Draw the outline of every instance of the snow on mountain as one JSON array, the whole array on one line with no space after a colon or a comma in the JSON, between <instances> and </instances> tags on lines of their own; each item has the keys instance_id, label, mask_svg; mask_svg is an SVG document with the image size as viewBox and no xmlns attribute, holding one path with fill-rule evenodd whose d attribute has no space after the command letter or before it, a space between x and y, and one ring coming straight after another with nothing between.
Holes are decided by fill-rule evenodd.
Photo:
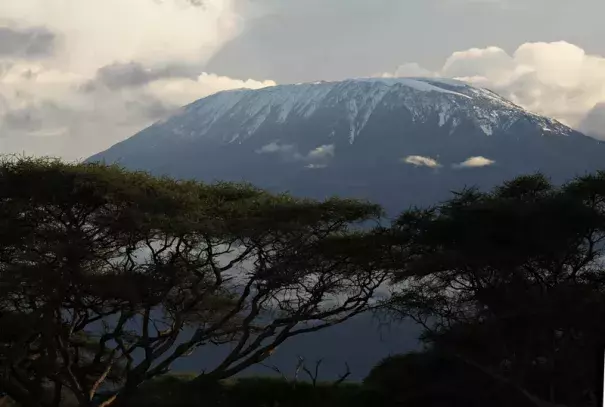
<instances>
[{"instance_id":1,"label":"snow on mountain","mask_svg":"<svg viewBox=\"0 0 605 407\"><path fill-rule=\"evenodd\" d=\"M186 138L200 137L210 133L213 127L222 121L236 118L240 119L240 128L225 141L238 142L252 135L269 119L281 124L298 117L311 118L319 109L340 108L344 110L344 117L349 127L349 142L353 143L365 127L369 119L378 107L393 109L405 109L410 112L414 121L425 122L436 112L439 118L439 126L446 126L452 133L463 120L469 120L478 125L487 136L497 131L505 130L520 119L530 118L539 123L543 131L566 135L570 133L570 129L554 120L532 114L486 89L476 88L459 81L418 78L365 78L335 82L323 82L277 86L254 90L236 90L221 92L190 104L162 124L171 128L170 138L176 140L175 136ZM183 117L196 120L194 132L179 119Z\"/></svg>"}]
</instances>

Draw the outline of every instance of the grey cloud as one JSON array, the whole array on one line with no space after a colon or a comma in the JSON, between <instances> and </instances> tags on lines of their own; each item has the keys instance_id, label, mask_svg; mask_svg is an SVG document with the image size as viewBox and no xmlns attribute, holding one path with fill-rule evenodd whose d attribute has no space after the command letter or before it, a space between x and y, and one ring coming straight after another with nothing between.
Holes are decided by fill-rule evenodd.
<instances>
[{"instance_id":1,"label":"grey cloud","mask_svg":"<svg viewBox=\"0 0 605 407\"><path fill-rule=\"evenodd\" d=\"M74 112L65 106L61 106L51 101L43 101L35 103L28 103L24 106L16 109L5 109L9 106L4 106L4 112L0 116L0 139L4 148L8 151L15 151L17 145L35 143L34 148L41 147L34 153L45 155L50 153L52 156L52 149L57 144L41 142L41 138L47 138L51 140L57 140L69 133L69 125L78 120L79 112ZM29 145L26 150L30 152ZM19 152L24 151L22 147Z\"/></svg>"},{"instance_id":2,"label":"grey cloud","mask_svg":"<svg viewBox=\"0 0 605 407\"><path fill-rule=\"evenodd\" d=\"M131 63L123 64L117 63L100 68L97 72L97 80L112 89L116 89L129 86L141 86L157 78L157 74L152 73L150 69L145 69L140 63Z\"/></svg>"},{"instance_id":3,"label":"grey cloud","mask_svg":"<svg viewBox=\"0 0 605 407\"><path fill-rule=\"evenodd\" d=\"M5 114L3 119L4 123L8 128L13 129L26 129L30 128L35 127L41 123L40 119L35 116L29 109L21 109L12 111Z\"/></svg>"},{"instance_id":4,"label":"grey cloud","mask_svg":"<svg viewBox=\"0 0 605 407\"><path fill-rule=\"evenodd\" d=\"M136 123L142 119L157 120L167 116L176 111L180 107L177 105L169 105L156 98L145 97L137 100L133 100L125 102L125 108L131 112L136 119Z\"/></svg>"},{"instance_id":5,"label":"grey cloud","mask_svg":"<svg viewBox=\"0 0 605 407\"><path fill-rule=\"evenodd\" d=\"M60 116L63 113L60 107L51 102L44 102L39 104L33 104L17 109L7 111L3 116L1 121L5 129L12 130L27 131L25 132L36 131L42 128L49 118Z\"/></svg>"},{"instance_id":6,"label":"grey cloud","mask_svg":"<svg viewBox=\"0 0 605 407\"><path fill-rule=\"evenodd\" d=\"M146 95L138 99L123 100L111 98L103 99L103 111L93 111L81 110L73 106L60 104L50 100L31 101L18 108L12 108L0 99L0 125L0 137L4 139L19 137L60 135L60 133L72 133L76 136L89 133L91 128L112 129L110 131L121 128L125 128L133 132L157 120L165 117L176 110L179 106L170 106L150 95ZM103 135L103 131L99 129L99 136Z\"/></svg>"},{"instance_id":7,"label":"grey cloud","mask_svg":"<svg viewBox=\"0 0 605 407\"><path fill-rule=\"evenodd\" d=\"M24 147L28 153L39 155L65 156L70 153L70 158L83 158L80 152L92 153L106 147L106 138L115 138L117 133L120 137L128 136L148 125L164 113L164 109L150 98L146 103L136 103L108 98L103 98L99 108L92 111L83 106L74 106L48 100L35 100L25 106L11 109L10 105L0 116L0 137L4 148L9 152L22 151ZM74 151L79 154L74 157Z\"/></svg>"},{"instance_id":8,"label":"grey cloud","mask_svg":"<svg viewBox=\"0 0 605 407\"><path fill-rule=\"evenodd\" d=\"M605 102L601 102L594 106L593 108L586 116L579 125L578 129L587 135L600 139L605 139Z\"/></svg>"},{"instance_id":9,"label":"grey cloud","mask_svg":"<svg viewBox=\"0 0 605 407\"><path fill-rule=\"evenodd\" d=\"M24 29L19 29L8 27L0 27L0 57L4 56L8 56L24 58L29 58L46 57L52 55L54 51L56 42L56 35L45 27L32 27Z\"/></svg>"},{"instance_id":10,"label":"grey cloud","mask_svg":"<svg viewBox=\"0 0 605 407\"><path fill-rule=\"evenodd\" d=\"M39 116L35 110L24 108L21 109L7 112L3 117L3 123L8 129L13 130L19 129L20 130L31 130L36 128L41 125L42 122Z\"/></svg>"},{"instance_id":11,"label":"grey cloud","mask_svg":"<svg viewBox=\"0 0 605 407\"><path fill-rule=\"evenodd\" d=\"M115 63L101 67L97 71L95 78L84 86L84 90L89 91L96 89L99 84L108 88L114 90L130 87L140 87L156 80L168 78L189 78L193 79L197 76L195 67L183 66L175 65L158 68L149 68L137 62L130 62L128 63Z\"/></svg>"}]
</instances>

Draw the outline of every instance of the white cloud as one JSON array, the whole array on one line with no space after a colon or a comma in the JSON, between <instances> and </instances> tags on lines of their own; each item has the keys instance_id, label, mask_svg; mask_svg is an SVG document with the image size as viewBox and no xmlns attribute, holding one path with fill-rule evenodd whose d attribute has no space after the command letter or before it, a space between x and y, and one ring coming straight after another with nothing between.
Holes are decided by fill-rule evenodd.
<instances>
[{"instance_id":1,"label":"white cloud","mask_svg":"<svg viewBox=\"0 0 605 407\"><path fill-rule=\"evenodd\" d=\"M236 14L234 0L204 0L203 6L187 0L20 0L0 2L0 14L3 20L13 21L24 26L43 26L61 36L62 46L58 48L55 62L59 67L93 75L97 68L117 61L126 62L133 60L149 65L167 61L204 62L222 45L238 34L241 27L241 17Z\"/></svg>"},{"instance_id":2,"label":"white cloud","mask_svg":"<svg viewBox=\"0 0 605 407\"><path fill-rule=\"evenodd\" d=\"M309 163L304 168L315 169L327 168L327 163L335 154L335 147L333 144L327 145L322 145L309 151L307 154L301 154L295 145L287 144L281 144L277 142L272 142L256 150L256 153L261 154L279 154L284 158L300 162L300 161Z\"/></svg>"},{"instance_id":3,"label":"white cloud","mask_svg":"<svg viewBox=\"0 0 605 407\"><path fill-rule=\"evenodd\" d=\"M440 71L429 73L424 72L423 76L436 76L460 79L476 85L491 89L528 110L555 118L572 127L580 127L584 118L598 103L605 102L605 56L587 54L582 48L566 42L537 42L521 44L511 55L499 47L475 48L453 53L445 62ZM412 64L405 64L403 71L410 70L422 73L423 68ZM600 132L605 139L605 128ZM397 71L391 74L399 75Z\"/></svg>"},{"instance_id":4,"label":"white cloud","mask_svg":"<svg viewBox=\"0 0 605 407\"><path fill-rule=\"evenodd\" d=\"M328 145L322 145L310 151L306 157L310 160L319 160L330 157L333 157L335 153L335 148L333 144Z\"/></svg>"},{"instance_id":5,"label":"white cloud","mask_svg":"<svg viewBox=\"0 0 605 407\"><path fill-rule=\"evenodd\" d=\"M19 49L19 43L0 54L0 149L3 153L24 152L28 154L59 156L68 159L84 158L128 137L183 105L218 91L243 87L256 88L274 85L272 81L241 80L203 72L202 66L224 43L238 34L242 26L242 17L236 14L234 0L127 0L21 0L17 1L0 1L0 32L21 40L25 49ZM28 34L43 32L46 40L33 49Z\"/></svg>"},{"instance_id":6,"label":"white cloud","mask_svg":"<svg viewBox=\"0 0 605 407\"><path fill-rule=\"evenodd\" d=\"M411 155L401 160L407 164L411 164L415 166L424 166L432 168L438 168L442 166L435 160L429 157L420 156L416 155Z\"/></svg>"},{"instance_id":7,"label":"white cloud","mask_svg":"<svg viewBox=\"0 0 605 407\"><path fill-rule=\"evenodd\" d=\"M474 156L476 157L471 157L460 163L452 165L455 168L474 168L483 167L491 165L495 163L495 161L486 158L482 156Z\"/></svg>"},{"instance_id":8,"label":"white cloud","mask_svg":"<svg viewBox=\"0 0 605 407\"><path fill-rule=\"evenodd\" d=\"M147 89L150 94L166 102L176 105L183 105L205 96L224 90L243 88L257 89L269 86L274 86L276 82L270 81L257 81L252 79L242 80L204 72L195 79L179 78L163 79L150 83Z\"/></svg>"},{"instance_id":9,"label":"white cloud","mask_svg":"<svg viewBox=\"0 0 605 407\"><path fill-rule=\"evenodd\" d=\"M474 48L465 51L455 52L446 60L441 72L444 76L453 77L486 77L495 78L495 80L508 79L509 73L515 69L515 64L512 58L503 50L497 47L489 47L484 49Z\"/></svg>"},{"instance_id":10,"label":"white cloud","mask_svg":"<svg viewBox=\"0 0 605 407\"><path fill-rule=\"evenodd\" d=\"M436 74L422 67L416 63L407 63L402 65L401 65L392 73L384 73L379 76L388 77L432 77Z\"/></svg>"},{"instance_id":11,"label":"white cloud","mask_svg":"<svg viewBox=\"0 0 605 407\"><path fill-rule=\"evenodd\" d=\"M20 63L12 66L0 78L0 149L3 153L24 152L29 154L58 156L68 159L84 158L130 136L155 121L169 114L181 106L221 90L245 87L256 88L274 85L269 81L240 80L204 73L195 78L161 78L141 86L115 90L100 86L90 89L86 88L95 78L66 71L48 69L41 65ZM43 139L39 138L40 133L47 136Z\"/></svg>"},{"instance_id":12,"label":"white cloud","mask_svg":"<svg viewBox=\"0 0 605 407\"><path fill-rule=\"evenodd\" d=\"M285 153L294 153L295 149L293 145L286 145L288 144L281 145L276 142L272 142L256 150L257 154L262 154Z\"/></svg>"}]
</instances>

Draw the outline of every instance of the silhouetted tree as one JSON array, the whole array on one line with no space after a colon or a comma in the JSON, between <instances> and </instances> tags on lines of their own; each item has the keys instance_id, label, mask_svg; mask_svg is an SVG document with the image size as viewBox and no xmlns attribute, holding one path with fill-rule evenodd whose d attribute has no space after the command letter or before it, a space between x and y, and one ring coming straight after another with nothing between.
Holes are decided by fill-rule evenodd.
<instances>
[{"instance_id":1,"label":"silhouetted tree","mask_svg":"<svg viewBox=\"0 0 605 407\"><path fill-rule=\"evenodd\" d=\"M469 365L446 353L433 349L392 356L385 359L375 366L364 381L364 386L379 396L380 402L372 405L388 406L417 407L440 407L457 406L474 407L491 406L495 407L524 406L530 405L523 395L519 394Z\"/></svg>"},{"instance_id":2,"label":"silhouetted tree","mask_svg":"<svg viewBox=\"0 0 605 407\"><path fill-rule=\"evenodd\" d=\"M503 385L507 392L517 391L531 405L560 404L578 406L595 406L596 351L604 336L605 298L605 278L602 259L605 236L605 172L576 179L561 187L555 187L542 175L520 177L486 193L473 189L464 190L445 203L427 210L412 210L401 215L390 232L393 242L390 253L394 263L401 254L407 257L396 276L394 286L396 293L384 306L396 316L413 318L425 327L423 339L430 347L450 356Z\"/></svg>"},{"instance_id":3,"label":"silhouetted tree","mask_svg":"<svg viewBox=\"0 0 605 407\"><path fill-rule=\"evenodd\" d=\"M6 159L0 163L0 389L24 407L59 406L71 400L78 406L96 405L98 392L112 390L114 395L100 404L108 405L126 400L145 381L168 372L173 361L209 344L231 343L230 351L216 368L200 376L197 380L217 380L229 377L266 358L288 338L337 324L367 309L376 288L385 280L385 272L377 269L377 244L371 232L361 232L352 225L377 218L382 212L378 206L347 200L333 199L317 202L272 195L246 185L224 184L206 185L191 181L178 181L96 164L65 164L54 160Z\"/></svg>"}]
</instances>

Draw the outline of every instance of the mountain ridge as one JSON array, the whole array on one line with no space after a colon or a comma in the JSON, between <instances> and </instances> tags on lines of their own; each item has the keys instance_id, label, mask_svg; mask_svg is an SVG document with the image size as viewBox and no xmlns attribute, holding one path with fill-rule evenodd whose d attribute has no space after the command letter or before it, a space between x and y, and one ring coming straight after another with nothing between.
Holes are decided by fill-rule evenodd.
<instances>
[{"instance_id":1,"label":"mountain ridge","mask_svg":"<svg viewBox=\"0 0 605 407\"><path fill-rule=\"evenodd\" d=\"M470 185L486 187L521 174L544 170L559 180L580 172L599 168L605 153L603 144L551 119L527 111L487 89L477 88L456 80L428 78L360 78L343 81L271 86L256 90L233 90L217 93L189 104L170 117L156 123L124 141L92 157L88 161L118 162L128 167L181 178L194 178L206 181L222 180L251 182L273 191L287 191L320 199L334 194L372 199L391 207L392 211L416 204L427 205L446 196L436 190L448 191ZM411 188L418 176L426 178L425 189L435 191L406 198L388 198L380 188L387 182ZM429 159L435 161L441 169L439 180L424 173ZM459 164L478 157L483 158L483 168L469 168ZM417 157L427 160L406 161L406 157Z\"/></svg>"},{"instance_id":2,"label":"mountain ridge","mask_svg":"<svg viewBox=\"0 0 605 407\"><path fill-rule=\"evenodd\" d=\"M358 78L342 81L279 85L254 90L240 89L219 92L189 104L168 118L153 124L151 128L161 126L173 140L187 141L201 137L218 138L223 142L240 142L251 136L266 122L271 119L280 125L289 120L308 119L326 109L336 109L348 126L348 136L350 144L361 133L377 108L404 109L411 113L412 121L427 121L432 114L438 114L440 128L446 126L452 134L465 118L475 123L488 136L499 130L505 130L519 120L535 120L543 131L564 135L572 134L573 130L553 119L543 117L527 111L487 89L477 88L460 81L429 78ZM216 127L229 120L239 120L239 129L223 133L216 131ZM188 117L184 122L178 119Z\"/></svg>"}]
</instances>

